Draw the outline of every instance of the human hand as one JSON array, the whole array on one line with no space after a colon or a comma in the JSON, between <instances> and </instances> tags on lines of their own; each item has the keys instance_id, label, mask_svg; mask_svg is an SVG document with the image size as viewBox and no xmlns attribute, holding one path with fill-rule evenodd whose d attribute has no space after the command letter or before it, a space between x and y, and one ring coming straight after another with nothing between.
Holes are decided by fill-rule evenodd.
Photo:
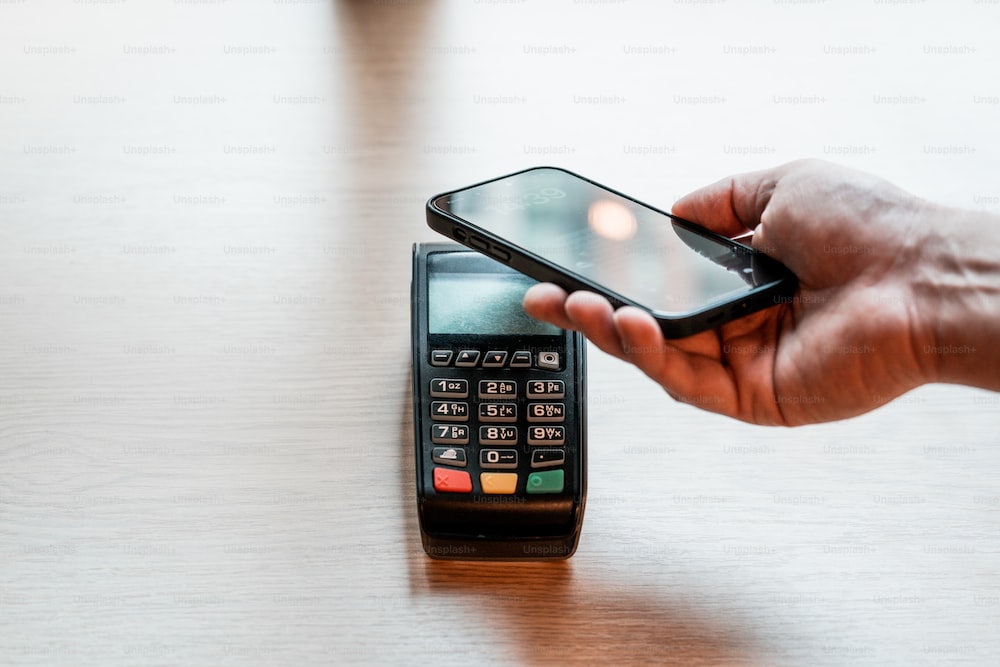
<instances>
[{"instance_id":1,"label":"human hand","mask_svg":"<svg viewBox=\"0 0 1000 667\"><path fill-rule=\"evenodd\" d=\"M530 315L565 328L580 330L602 350L636 365L676 399L755 424L796 425L845 418L871 410L925 382L947 378L932 350L941 349L941 329L932 324L934 303L930 267L947 264L947 259L928 257L929 243L942 241L938 224L956 213L913 196L879 178L819 161L798 161L772 169L735 176L685 196L674 205L673 213L733 238L753 229L752 245L784 263L800 278L797 293L778 305L684 339L666 340L651 314L628 306L615 311L604 298L584 291L570 294L551 284L536 285L525 296L524 307Z\"/></svg>"}]
</instances>

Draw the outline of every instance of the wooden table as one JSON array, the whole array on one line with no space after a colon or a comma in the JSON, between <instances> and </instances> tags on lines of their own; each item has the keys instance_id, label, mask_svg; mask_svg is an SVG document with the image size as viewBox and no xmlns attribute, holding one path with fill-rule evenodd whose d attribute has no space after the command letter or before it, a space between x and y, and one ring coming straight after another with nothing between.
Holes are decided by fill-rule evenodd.
<instances>
[{"instance_id":1,"label":"wooden table","mask_svg":"<svg viewBox=\"0 0 1000 667\"><path fill-rule=\"evenodd\" d=\"M579 552L567 563L492 564L431 561L420 550L413 492L408 330L410 245L437 237L423 223L423 203L429 194L534 164L562 165L666 208L682 193L731 173L813 155L876 171L928 199L1000 211L996 7L989 3L880 3L848 8L821 2L476 1L468 2L4 2L0 12L0 661L6 665L496 664L877 665L996 664L1000 657L1000 397L961 387L927 386L856 420L791 430L747 426L673 401L631 367L590 350L590 493Z\"/></svg>"}]
</instances>

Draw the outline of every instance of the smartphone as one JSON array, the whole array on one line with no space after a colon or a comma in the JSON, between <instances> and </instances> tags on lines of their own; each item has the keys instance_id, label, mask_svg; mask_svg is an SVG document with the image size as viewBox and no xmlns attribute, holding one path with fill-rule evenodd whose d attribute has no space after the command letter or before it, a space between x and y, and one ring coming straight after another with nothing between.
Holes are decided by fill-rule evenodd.
<instances>
[{"instance_id":1,"label":"smartphone","mask_svg":"<svg viewBox=\"0 0 1000 667\"><path fill-rule=\"evenodd\" d=\"M530 318L520 305L525 291L534 282L520 273L454 243L414 244L411 309L413 404L418 519L423 547L429 556L444 559L537 560L569 558L576 549L584 513L586 480L585 348L582 336Z\"/></svg>"},{"instance_id":2,"label":"smartphone","mask_svg":"<svg viewBox=\"0 0 1000 667\"><path fill-rule=\"evenodd\" d=\"M536 167L434 196L425 205L428 226L539 281L554 282L568 291L587 290L604 295L616 308L628 304L651 312L667 338L685 337L782 302L797 289L796 277L785 266L755 249L660 210L569 171L553 167Z\"/></svg>"}]
</instances>

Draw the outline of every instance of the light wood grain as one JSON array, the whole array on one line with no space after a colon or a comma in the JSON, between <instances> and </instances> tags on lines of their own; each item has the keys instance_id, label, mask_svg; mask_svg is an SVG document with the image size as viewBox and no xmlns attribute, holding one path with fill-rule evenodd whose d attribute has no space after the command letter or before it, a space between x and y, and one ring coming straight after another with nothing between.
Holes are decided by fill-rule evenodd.
<instances>
[{"instance_id":1,"label":"light wood grain","mask_svg":"<svg viewBox=\"0 0 1000 667\"><path fill-rule=\"evenodd\" d=\"M413 495L408 329L410 244L436 238L423 223L423 201L435 192L537 163L559 163L667 208L677 195L730 173L805 156L826 157L877 172L932 200L1000 210L993 6L876 5L851 9L824 3L346 2L0 5L0 661L7 665L521 664L834 665L995 664L1000 657L1000 485L1000 399L962 387L930 386L855 420L788 431L746 426L672 401L632 368L590 350L590 484L583 536L575 558L560 564L474 564L430 561L420 550Z\"/></svg>"}]
</instances>

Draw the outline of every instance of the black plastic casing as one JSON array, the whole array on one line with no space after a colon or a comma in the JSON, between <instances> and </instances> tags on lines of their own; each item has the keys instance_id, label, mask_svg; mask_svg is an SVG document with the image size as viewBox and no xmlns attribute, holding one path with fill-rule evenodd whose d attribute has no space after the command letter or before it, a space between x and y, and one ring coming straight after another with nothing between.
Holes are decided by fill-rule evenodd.
<instances>
[{"instance_id":1,"label":"black plastic casing","mask_svg":"<svg viewBox=\"0 0 1000 667\"><path fill-rule=\"evenodd\" d=\"M413 273L411 287L412 365L417 508L423 548L432 558L470 560L540 560L568 558L575 552L583 519L586 493L586 419L585 342L579 333L561 330L560 335L454 335L428 332L428 256L437 253L462 253L464 271L472 262L477 272L514 273L503 265L451 243L423 243L413 245ZM566 406L565 485L562 494L526 494L525 481L530 471L531 447L522 436L517 444L519 481L515 494L483 494L479 482L478 410L477 386L480 379L513 380L522 388L527 380L564 380L567 395L559 401ZM473 493L443 493L434 490L432 452L431 426L430 397L430 380L442 378L467 378L470 386L469 413L470 440L466 467L455 467L470 473L473 481ZM432 349L530 350L535 358L538 352L558 352L563 362L559 371L530 368L480 368L440 367L429 364ZM517 396L519 434L526 427L525 396Z\"/></svg>"},{"instance_id":2,"label":"black plastic casing","mask_svg":"<svg viewBox=\"0 0 1000 667\"><path fill-rule=\"evenodd\" d=\"M537 166L433 196L426 202L426 221L432 229L476 251L487 255L538 281L556 283L568 292L584 290L602 294L616 309L627 304L646 310L656 319L665 338L681 338L710 329L751 313L789 301L799 285L796 276L779 262L751 247L710 231L694 223L672 215L594 181L559 167ZM756 271L765 277L763 283L725 301L711 303L702 308L684 313L665 313L629 299L552 262L544 257L527 251L476 225L474 221L462 219L439 207L436 201L475 187L521 174L536 169L555 169L663 215L665 219L710 241L750 256Z\"/></svg>"}]
</instances>

